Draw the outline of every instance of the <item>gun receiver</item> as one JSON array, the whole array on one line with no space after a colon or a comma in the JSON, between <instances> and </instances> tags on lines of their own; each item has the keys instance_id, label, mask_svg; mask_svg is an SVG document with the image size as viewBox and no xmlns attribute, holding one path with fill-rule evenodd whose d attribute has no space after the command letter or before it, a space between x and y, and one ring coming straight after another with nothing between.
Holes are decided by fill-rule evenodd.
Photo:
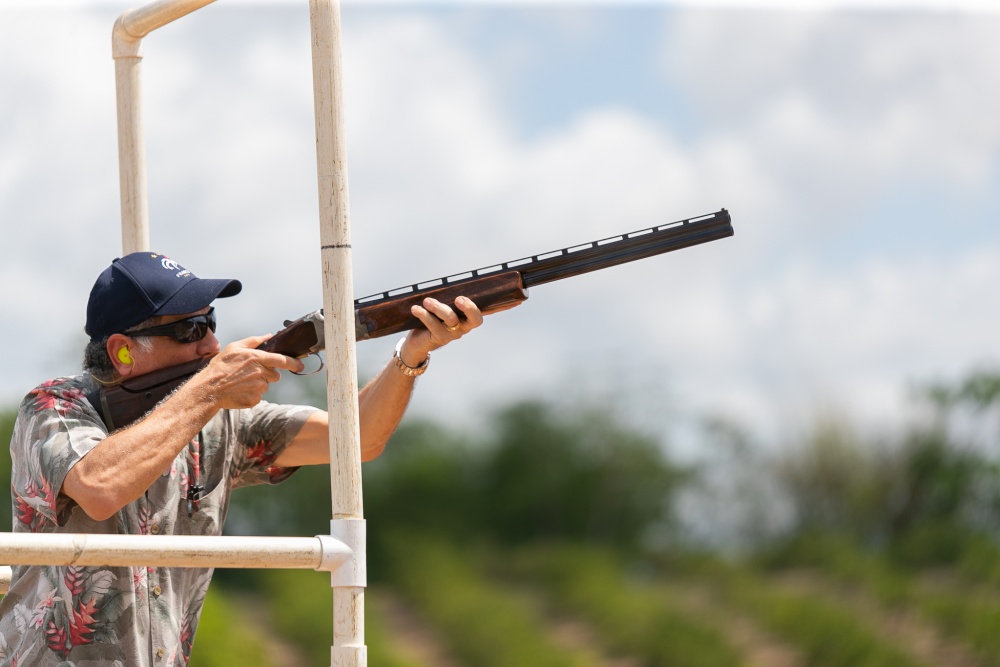
<instances>
[{"instance_id":1,"label":"gun receiver","mask_svg":"<svg viewBox=\"0 0 1000 667\"><path fill-rule=\"evenodd\" d=\"M473 300L485 315L527 299L530 287L732 236L734 232L728 211L722 209L716 213L611 237L374 294L355 301L355 335L359 342L421 327L421 323L409 310L429 296L449 305L463 319L465 314L453 303L458 296L465 296ZM199 360L146 374L94 392L86 397L102 417L109 431L125 427L143 416L185 381L205 366L209 360ZM323 313L317 310L291 322L262 345L260 349L299 358L325 349Z\"/></svg>"}]
</instances>

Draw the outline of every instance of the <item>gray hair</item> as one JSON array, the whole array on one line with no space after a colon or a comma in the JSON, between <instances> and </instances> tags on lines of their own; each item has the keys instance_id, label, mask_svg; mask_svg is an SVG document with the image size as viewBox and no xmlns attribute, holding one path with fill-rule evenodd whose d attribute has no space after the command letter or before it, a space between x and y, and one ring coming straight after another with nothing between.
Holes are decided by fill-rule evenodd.
<instances>
[{"instance_id":1,"label":"gray hair","mask_svg":"<svg viewBox=\"0 0 1000 667\"><path fill-rule=\"evenodd\" d=\"M107 351L107 344L112 334L98 339L91 339L86 346L84 351L82 367L85 372L89 373L101 382L114 382L120 378ZM139 336L132 338L136 346L140 351L147 353L152 350L153 342L149 336ZM134 326L124 333L128 335L130 331L136 331L159 324L160 316L153 316Z\"/></svg>"}]
</instances>

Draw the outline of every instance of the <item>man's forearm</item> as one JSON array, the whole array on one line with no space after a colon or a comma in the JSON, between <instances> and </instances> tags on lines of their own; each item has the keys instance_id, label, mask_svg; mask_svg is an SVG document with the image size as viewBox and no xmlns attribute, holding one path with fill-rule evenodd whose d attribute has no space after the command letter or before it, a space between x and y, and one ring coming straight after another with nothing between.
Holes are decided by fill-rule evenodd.
<instances>
[{"instance_id":1,"label":"man's forearm","mask_svg":"<svg viewBox=\"0 0 1000 667\"><path fill-rule=\"evenodd\" d=\"M194 381L182 387L147 416L129 427L110 435L82 458L68 473L63 483L62 492L77 502L90 517L96 520L104 520L143 494L170 465L183 448L188 444L219 409L203 385Z\"/></svg>"},{"instance_id":2,"label":"man's forearm","mask_svg":"<svg viewBox=\"0 0 1000 667\"><path fill-rule=\"evenodd\" d=\"M390 361L377 376L359 392L359 401L362 461L373 460L382 453L389 439L398 426L410 401L415 383L415 378L404 375L396 366L394 361Z\"/></svg>"},{"instance_id":3,"label":"man's forearm","mask_svg":"<svg viewBox=\"0 0 1000 667\"><path fill-rule=\"evenodd\" d=\"M388 440L398 425L409 402L415 379L404 376L391 361L375 378L359 391L359 418L361 461L369 461L381 455ZM275 465L289 467L330 463L328 429L328 413L323 411L312 414L287 448L275 459Z\"/></svg>"},{"instance_id":4,"label":"man's forearm","mask_svg":"<svg viewBox=\"0 0 1000 667\"><path fill-rule=\"evenodd\" d=\"M358 394L361 461L366 462L378 457L400 422L410 400L416 378L405 376L396 366L394 361L390 361L381 372L361 389ZM312 414L287 448L275 460L275 465L287 467L330 463L328 434L328 413L323 411ZM427 354L418 350L414 352L413 359ZM410 358L409 354L404 353L404 358Z\"/></svg>"}]
</instances>

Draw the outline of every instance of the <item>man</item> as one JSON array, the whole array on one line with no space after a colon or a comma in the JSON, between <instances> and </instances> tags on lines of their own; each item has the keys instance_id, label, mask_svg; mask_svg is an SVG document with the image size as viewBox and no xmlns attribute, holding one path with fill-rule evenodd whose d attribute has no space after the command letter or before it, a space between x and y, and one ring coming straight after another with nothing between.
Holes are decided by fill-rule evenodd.
<instances>
[{"instance_id":1,"label":"man","mask_svg":"<svg viewBox=\"0 0 1000 667\"><path fill-rule=\"evenodd\" d=\"M14 531L44 533L177 534L220 535L232 488L283 481L300 465L328 463L327 413L308 407L270 405L261 398L281 370L302 371L301 361L256 349L268 336L249 337L220 349L211 302L240 293L239 281L200 279L166 256L141 251L116 260L99 277L90 293L85 330L91 339L84 356L85 375L51 380L32 391L21 404L11 443ZM187 664L211 569L15 566L11 589L0 605L0 666L117 665L123 667ZM455 303L467 317L462 322L451 308L430 298L411 310L426 328L409 332L384 370L359 393L362 461L378 457L402 416L417 376L426 369L430 353L482 324L482 315L474 303L463 297ZM85 396L100 386L203 357L212 361L140 421L110 434Z\"/></svg>"}]
</instances>

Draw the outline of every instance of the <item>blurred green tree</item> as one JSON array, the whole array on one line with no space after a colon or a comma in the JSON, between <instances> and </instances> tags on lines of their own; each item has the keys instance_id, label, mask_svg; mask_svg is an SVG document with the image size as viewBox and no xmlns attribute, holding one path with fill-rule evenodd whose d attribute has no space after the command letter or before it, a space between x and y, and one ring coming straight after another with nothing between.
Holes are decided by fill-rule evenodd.
<instances>
[{"instance_id":1,"label":"blurred green tree","mask_svg":"<svg viewBox=\"0 0 1000 667\"><path fill-rule=\"evenodd\" d=\"M960 420L955 411L986 411L1000 406L1000 374L976 372L953 385L938 384L922 389L919 395L929 400L936 410L930 422L908 426L883 442L860 437L844 422L828 420L817 425L796 451L785 453L773 464L773 477L795 506L796 520L791 535L795 540L806 534L840 534L870 548L885 550L897 563L912 566L950 565L960 562L969 548L981 549L983 538L996 542L1000 499L1000 473L995 450L972 444L954 424Z\"/></svg>"},{"instance_id":2,"label":"blurred green tree","mask_svg":"<svg viewBox=\"0 0 1000 667\"><path fill-rule=\"evenodd\" d=\"M0 410L0 442L3 446L0 455L0 482L4 488L0 493L0 530L5 532L12 530L12 505L10 491L10 485L11 463L9 445L13 433L13 429L17 414L16 408Z\"/></svg>"},{"instance_id":3,"label":"blurred green tree","mask_svg":"<svg viewBox=\"0 0 1000 667\"><path fill-rule=\"evenodd\" d=\"M668 461L660 444L653 439L630 429L600 407L560 413L555 407L536 401L514 404L496 413L481 469L480 493L483 500L483 520L497 537L511 543L540 540L571 540L629 548L638 547L651 529L672 524L674 495L688 478L688 473Z\"/></svg>"},{"instance_id":4,"label":"blurred green tree","mask_svg":"<svg viewBox=\"0 0 1000 667\"><path fill-rule=\"evenodd\" d=\"M544 539L581 541L631 548L638 546L648 531L671 523L673 498L688 474L667 460L658 442L630 429L599 408L563 411L542 402L521 402L495 411L485 435L470 435L425 421L407 421L393 437L385 455L365 467L365 508L373 541L405 532L419 531L458 540L481 539L511 543ZM379 558L377 549L369 554L374 559Z\"/></svg>"}]
</instances>

